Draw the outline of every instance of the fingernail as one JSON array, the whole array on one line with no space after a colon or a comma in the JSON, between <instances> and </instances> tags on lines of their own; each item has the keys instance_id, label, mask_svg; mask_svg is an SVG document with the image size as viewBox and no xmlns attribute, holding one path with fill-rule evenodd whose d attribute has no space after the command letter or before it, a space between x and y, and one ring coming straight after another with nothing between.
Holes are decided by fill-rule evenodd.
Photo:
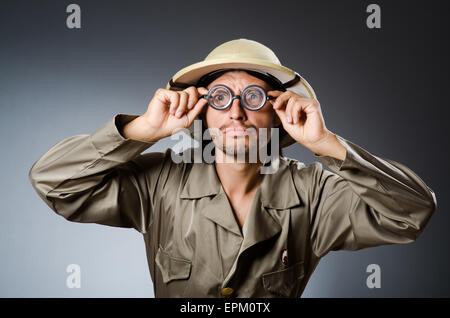
<instances>
[{"instance_id":1,"label":"fingernail","mask_svg":"<svg viewBox=\"0 0 450 318\"><path fill-rule=\"evenodd\" d=\"M183 113L180 111L179 111L176 113L176 117L180 118L181 117Z\"/></svg>"},{"instance_id":2,"label":"fingernail","mask_svg":"<svg viewBox=\"0 0 450 318\"><path fill-rule=\"evenodd\" d=\"M286 119L288 123L291 123L291 117L289 116L287 116Z\"/></svg>"},{"instance_id":3,"label":"fingernail","mask_svg":"<svg viewBox=\"0 0 450 318\"><path fill-rule=\"evenodd\" d=\"M191 100L188 104L188 107L189 109L193 107L194 104Z\"/></svg>"},{"instance_id":4,"label":"fingernail","mask_svg":"<svg viewBox=\"0 0 450 318\"><path fill-rule=\"evenodd\" d=\"M294 118L294 121L293 121L295 125L297 122L297 118Z\"/></svg>"}]
</instances>

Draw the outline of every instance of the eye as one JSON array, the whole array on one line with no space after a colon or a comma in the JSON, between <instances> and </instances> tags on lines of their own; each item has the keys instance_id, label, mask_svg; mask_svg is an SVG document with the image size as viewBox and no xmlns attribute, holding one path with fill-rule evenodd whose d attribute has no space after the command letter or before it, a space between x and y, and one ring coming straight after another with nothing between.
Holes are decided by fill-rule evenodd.
<instances>
[{"instance_id":1,"label":"eye","mask_svg":"<svg viewBox=\"0 0 450 318\"><path fill-rule=\"evenodd\" d=\"M212 91L210 96L209 101L212 105L214 105L218 107L223 107L228 103L230 99L230 95L228 91L221 88L217 88L217 89Z\"/></svg>"},{"instance_id":2,"label":"eye","mask_svg":"<svg viewBox=\"0 0 450 318\"><path fill-rule=\"evenodd\" d=\"M227 94L223 93L218 93L214 95L214 100L218 101L221 102L219 101L223 101L227 98Z\"/></svg>"}]
</instances>

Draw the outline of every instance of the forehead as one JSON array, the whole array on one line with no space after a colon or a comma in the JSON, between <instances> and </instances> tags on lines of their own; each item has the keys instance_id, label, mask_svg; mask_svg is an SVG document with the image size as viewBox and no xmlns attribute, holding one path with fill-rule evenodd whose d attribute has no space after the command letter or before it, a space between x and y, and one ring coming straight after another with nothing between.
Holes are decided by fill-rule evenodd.
<instances>
[{"instance_id":1,"label":"forehead","mask_svg":"<svg viewBox=\"0 0 450 318\"><path fill-rule=\"evenodd\" d=\"M262 87L267 90L270 89L269 85L264 81L249 74L243 71L231 71L222 75L209 84L207 88L211 87L218 84L223 84L227 86L233 90L239 91L250 85L258 85Z\"/></svg>"}]
</instances>

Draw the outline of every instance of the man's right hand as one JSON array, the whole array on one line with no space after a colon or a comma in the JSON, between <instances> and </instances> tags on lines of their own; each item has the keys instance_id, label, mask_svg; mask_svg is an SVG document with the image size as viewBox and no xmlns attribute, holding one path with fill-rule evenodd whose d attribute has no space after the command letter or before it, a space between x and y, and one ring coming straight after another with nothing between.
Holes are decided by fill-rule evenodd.
<instances>
[{"instance_id":1,"label":"man's right hand","mask_svg":"<svg viewBox=\"0 0 450 318\"><path fill-rule=\"evenodd\" d=\"M161 88L156 91L154 96L150 102L146 113L138 117L123 127L122 135L127 138L149 142L155 142L163 138L171 135L182 129L190 127L203 108L207 103L206 99L199 97L208 93L207 89L202 87L198 88L192 86L182 91L174 91Z\"/></svg>"}]
</instances>

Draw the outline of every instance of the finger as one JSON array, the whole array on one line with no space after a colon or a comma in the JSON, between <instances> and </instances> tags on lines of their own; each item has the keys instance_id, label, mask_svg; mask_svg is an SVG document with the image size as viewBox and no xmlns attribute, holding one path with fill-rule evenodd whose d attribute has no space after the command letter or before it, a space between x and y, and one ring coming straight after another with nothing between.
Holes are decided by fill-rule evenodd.
<instances>
[{"instance_id":1,"label":"finger","mask_svg":"<svg viewBox=\"0 0 450 318\"><path fill-rule=\"evenodd\" d=\"M190 87L184 90L188 95L188 102L187 107L188 109L192 109L198 99L198 95L199 95L197 90L194 86L190 86Z\"/></svg>"},{"instance_id":2,"label":"finger","mask_svg":"<svg viewBox=\"0 0 450 318\"><path fill-rule=\"evenodd\" d=\"M290 92L289 91L285 91L287 92L284 92L276 98L275 102L273 104L273 108L276 109L283 107L291 97L292 96Z\"/></svg>"},{"instance_id":3,"label":"finger","mask_svg":"<svg viewBox=\"0 0 450 318\"><path fill-rule=\"evenodd\" d=\"M178 106L179 102L179 95L177 92L168 90L165 90L165 95L169 98L170 102L170 104L169 111L171 115L175 115L175 112Z\"/></svg>"},{"instance_id":4,"label":"finger","mask_svg":"<svg viewBox=\"0 0 450 318\"><path fill-rule=\"evenodd\" d=\"M284 92L278 91L268 91L267 93L267 97L268 96L273 98L269 99L269 103L273 106L276 99L276 97L277 97L283 93Z\"/></svg>"},{"instance_id":5,"label":"finger","mask_svg":"<svg viewBox=\"0 0 450 318\"><path fill-rule=\"evenodd\" d=\"M203 99L199 99L191 110L188 110L187 116L189 124L190 125L200 113L207 103L207 100L202 98Z\"/></svg>"},{"instance_id":6,"label":"finger","mask_svg":"<svg viewBox=\"0 0 450 318\"><path fill-rule=\"evenodd\" d=\"M203 87L199 87L198 86L197 91L200 95L207 95L208 93L208 89Z\"/></svg>"},{"instance_id":7,"label":"finger","mask_svg":"<svg viewBox=\"0 0 450 318\"><path fill-rule=\"evenodd\" d=\"M296 101L294 98L290 98L287 103L286 108L286 115L287 121L289 124L293 124L294 117L293 116L293 109Z\"/></svg>"},{"instance_id":8,"label":"finger","mask_svg":"<svg viewBox=\"0 0 450 318\"><path fill-rule=\"evenodd\" d=\"M206 99L201 96L206 96L209 92L209 90L203 87L199 87L198 86L197 91L199 95L198 97L200 101L201 100L205 100L207 103L207 99Z\"/></svg>"},{"instance_id":9,"label":"finger","mask_svg":"<svg viewBox=\"0 0 450 318\"><path fill-rule=\"evenodd\" d=\"M295 101L292 107L291 115L292 113L293 124L297 124L299 122L300 114L302 110L302 103L299 101Z\"/></svg>"},{"instance_id":10,"label":"finger","mask_svg":"<svg viewBox=\"0 0 450 318\"><path fill-rule=\"evenodd\" d=\"M180 92L179 93L180 98L179 100L179 104L176 111L175 115L177 118L181 118L185 113L186 112L187 104L189 96L186 92L182 91Z\"/></svg>"},{"instance_id":11,"label":"finger","mask_svg":"<svg viewBox=\"0 0 450 318\"><path fill-rule=\"evenodd\" d=\"M271 90L273 91L267 91L267 94L268 96L277 97L279 96L284 93L281 91L275 90Z\"/></svg>"}]
</instances>

